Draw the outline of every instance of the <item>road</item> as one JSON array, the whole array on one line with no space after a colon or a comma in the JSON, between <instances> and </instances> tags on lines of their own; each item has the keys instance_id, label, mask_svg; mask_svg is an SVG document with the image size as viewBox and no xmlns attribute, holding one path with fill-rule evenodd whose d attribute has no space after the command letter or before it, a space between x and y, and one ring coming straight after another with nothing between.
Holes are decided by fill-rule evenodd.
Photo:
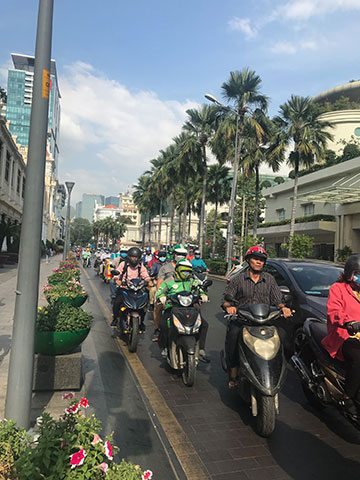
<instances>
[{"instance_id":1,"label":"road","mask_svg":"<svg viewBox=\"0 0 360 480\"><path fill-rule=\"evenodd\" d=\"M253 428L253 421L249 407L241 402L237 394L227 388L227 378L220 365L219 354L223 346L226 329L220 305L222 293L225 285L222 280L215 280L210 292L210 303L202 306L204 315L210 324L207 343L207 351L211 358L211 364L199 363L195 385L191 388L184 386L180 377L169 369L161 357L157 344L150 342L153 328L151 312L146 315L147 331L141 338L138 348L137 356L166 401L167 405L185 433L184 446L192 448L205 467L209 477L213 480L260 480L274 479L319 480L360 479L360 434L334 409L328 408L321 412L313 409L307 404L296 374L289 369L287 379L280 397L280 414L277 419L276 429L270 439L263 439L256 434ZM102 298L109 305L109 288L89 269L87 273L91 278L93 287L99 292Z\"/></svg>"}]
</instances>

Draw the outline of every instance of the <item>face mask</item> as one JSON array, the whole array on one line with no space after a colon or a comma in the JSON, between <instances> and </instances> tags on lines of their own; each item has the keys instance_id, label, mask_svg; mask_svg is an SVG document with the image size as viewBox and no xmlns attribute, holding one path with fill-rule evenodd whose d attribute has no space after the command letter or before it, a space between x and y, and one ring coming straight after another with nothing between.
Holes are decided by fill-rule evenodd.
<instances>
[{"instance_id":1,"label":"face mask","mask_svg":"<svg viewBox=\"0 0 360 480\"><path fill-rule=\"evenodd\" d=\"M199 254L195 254L195 258L198 259L200 258L200 255Z\"/></svg>"},{"instance_id":2,"label":"face mask","mask_svg":"<svg viewBox=\"0 0 360 480\"><path fill-rule=\"evenodd\" d=\"M165 262L166 261L166 257L159 257L159 261L161 262Z\"/></svg>"},{"instance_id":3,"label":"face mask","mask_svg":"<svg viewBox=\"0 0 360 480\"><path fill-rule=\"evenodd\" d=\"M121 257L124 258L128 257L127 256L127 254L125 253L121 253Z\"/></svg>"},{"instance_id":4,"label":"face mask","mask_svg":"<svg viewBox=\"0 0 360 480\"><path fill-rule=\"evenodd\" d=\"M360 275L355 274L353 277L353 282L357 284L358 285L360 285Z\"/></svg>"}]
</instances>

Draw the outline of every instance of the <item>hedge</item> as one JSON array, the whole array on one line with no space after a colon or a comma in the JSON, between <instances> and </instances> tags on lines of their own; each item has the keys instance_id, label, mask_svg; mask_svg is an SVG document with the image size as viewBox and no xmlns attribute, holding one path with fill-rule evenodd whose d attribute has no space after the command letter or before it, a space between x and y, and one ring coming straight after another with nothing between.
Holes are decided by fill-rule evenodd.
<instances>
[{"instance_id":1,"label":"hedge","mask_svg":"<svg viewBox=\"0 0 360 480\"><path fill-rule=\"evenodd\" d=\"M225 261L208 259L204 259L204 261L209 269L210 273L215 274L225 275L227 269L227 265Z\"/></svg>"},{"instance_id":2,"label":"hedge","mask_svg":"<svg viewBox=\"0 0 360 480\"><path fill-rule=\"evenodd\" d=\"M295 223L307 223L313 221L322 221L320 220L334 222L336 221L335 216L331 215L320 214L316 214L314 215L307 216L301 217L299 217L295 219ZM274 226L278 226L283 225L290 224L291 220L292 219L288 219L284 220L275 222L267 222L260 224L258 224L258 228L264 228Z\"/></svg>"}]
</instances>

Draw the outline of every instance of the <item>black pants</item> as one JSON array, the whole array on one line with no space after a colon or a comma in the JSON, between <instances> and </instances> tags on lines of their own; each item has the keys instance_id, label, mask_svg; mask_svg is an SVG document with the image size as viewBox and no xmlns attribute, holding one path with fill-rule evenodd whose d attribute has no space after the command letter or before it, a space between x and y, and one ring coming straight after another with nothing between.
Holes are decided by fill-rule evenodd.
<instances>
[{"instance_id":1,"label":"black pants","mask_svg":"<svg viewBox=\"0 0 360 480\"><path fill-rule=\"evenodd\" d=\"M360 387L360 341L355 338L348 338L343 344L342 351L346 364L345 393L351 398L355 398L358 391Z\"/></svg>"},{"instance_id":2,"label":"black pants","mask_svg":"<svg viewBox=\"0 0 360 480\"><path fill-rule=\"evenodd\" d=\"M227 329L225 343L225 349L227 357L227 362L228 368L234 368L239 366L239 362L238 345L239 335L242 327L241 327L234 321L230 321ZM280 339L282 346L286 340L286 332L283 328L276 325L276 326Z\"/></svg>"},{"instance_id":3,"label":"black pants","mask_svg":"<svg viewBox=\"0 0 360 480\"><path fill-rule=\"evenodd\" d=\"M171 318L171 308L167 308L164 312L161 318L160 323L160 330L159 345L161 349L165 348L168 344L168 340L169 328L168 323ZM204 350L205 348L207 332L209 326L207 321L201 316L202 323L201 321L201 326L199 332L199 349Z\"/></svg>"}]
</instances>

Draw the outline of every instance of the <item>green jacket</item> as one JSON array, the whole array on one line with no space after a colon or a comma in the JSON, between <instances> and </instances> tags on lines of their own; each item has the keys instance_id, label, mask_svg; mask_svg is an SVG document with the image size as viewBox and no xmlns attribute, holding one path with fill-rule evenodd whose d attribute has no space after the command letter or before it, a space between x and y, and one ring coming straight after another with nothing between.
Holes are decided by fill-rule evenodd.
<instances>
[{"instance_id":1,"label":"green jacket","mask_svg":"<svg viewBox=\"0 0 360 480\"><path fill-rule=\"evenodd\" d=\"M199 284L198 280L191 277L189 281L170 280L162 282L159 288L156 293L156 298L164 297L175 294L181 291L191 291L193 287L197 287ZM167 309L171 307L170 303L166 303L164 308ZM199 290L200 295L206 295L199 287Z\"/></svg>"}]
</instances>

